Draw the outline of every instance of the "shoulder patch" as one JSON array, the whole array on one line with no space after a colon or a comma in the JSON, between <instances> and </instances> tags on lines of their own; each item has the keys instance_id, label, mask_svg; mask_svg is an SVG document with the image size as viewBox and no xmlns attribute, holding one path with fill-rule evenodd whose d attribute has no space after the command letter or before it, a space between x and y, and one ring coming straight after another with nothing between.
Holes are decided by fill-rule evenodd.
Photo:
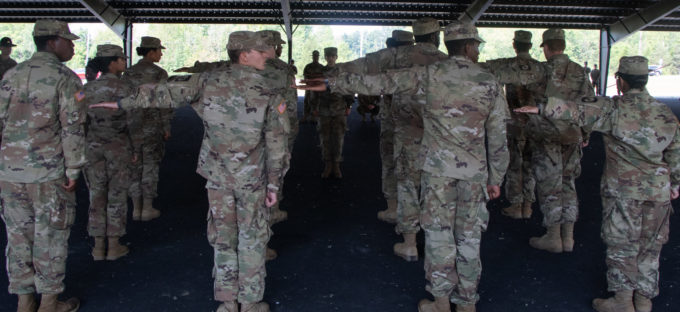
<instances>
[{"instance_id":1,"label":"shoulder patch","mask_svg":"<svg viewBox=\"0 0 680 312\"><path fill-rule=\"evenodd\" d=\"M581 100L582 102L589 103L593 103L598 101L597 97L591 96L587 96L589 97L582 97Z\"/></svg>"},{"instance_id":2,"label":"shoulder patch","mask_svg":"<svg viewBox=\"0 0 680 312\"><path fill-rule=\"evenodd\" d=\"M75 93L74 96L77 102L78 102L82 101L85 97L85 95L84 91L79 91Z\"/></svg>"},{"instance_id":3,"label":"shoulder patch","mask_svg":"<svg viewBox=\"0 0 680 312\"><path fill-rule=\"evenodd\" d=\"M286 111L286 105L285 100L282 100L278 106L277 105L277 109L279 113L280 114L284 114Z\"/></svg>"}]
</instances>

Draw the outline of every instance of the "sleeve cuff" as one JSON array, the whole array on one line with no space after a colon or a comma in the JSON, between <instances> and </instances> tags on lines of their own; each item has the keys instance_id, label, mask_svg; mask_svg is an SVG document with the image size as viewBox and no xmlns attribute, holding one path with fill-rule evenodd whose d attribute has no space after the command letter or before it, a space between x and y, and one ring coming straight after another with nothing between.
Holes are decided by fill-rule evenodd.
<instances>
[{"instance_id":1,"label":"sleeve cuff","mask_svg":"<svg viewBox=\"0 0 680 312\"><path fill-rule=\"evenodd\" d=\"M278 192L279 188L278 186L271 183L270 182L267 186L267 190L271 192Z\"/></svg>"},{"instance_id":2,"label":"sleeve cuff","mask_svg":"<svg viewBox=\"0 0 680 312\"><path fill-rule=\"evenodd\" d=\"M79 178L80 172L82 170L78 169L66 169L66 175L68 179L72 180L76 180Z\"/></svg>"}]
</instances>

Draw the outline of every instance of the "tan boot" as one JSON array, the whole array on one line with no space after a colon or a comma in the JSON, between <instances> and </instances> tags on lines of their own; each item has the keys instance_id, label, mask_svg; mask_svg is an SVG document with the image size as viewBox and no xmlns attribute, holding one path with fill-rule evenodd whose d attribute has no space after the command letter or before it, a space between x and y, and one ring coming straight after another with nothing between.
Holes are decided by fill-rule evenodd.
<instances>
[{"instance_id":1,"label":"tan boot","mask_svg":"<svg viewBox=\"0 0 680 312\"><path fill-rule=\"evenodd\" d=\"M418 305L418 312L450 312L451 309L448 297L435 297L435 301L431 301L426 299L421 300Z\"/></svg>"},{"instance_id":2,"label":"tan boot","mask_svg":"<svg viewBox=\"0 0 680 312\"><path fill-rule=\"evenodd\" d=\"M133 210L132 219L135 221L139 221L141 220L142 206L142 200L141 196L137 196L139 197L133 197L132 200L133 206Z\"/></svg>"},{"instance_id":3,"label":"tan boot","mask_svg":"<svg viewBox=\"0 0 680 312\"><path fill-rule=\"evenodd\" d=\"M476 308L474 304L469 304L465 305L459 304L461 305L456 305L456 312L475 312L476 310Z\"/></svg>"},{"instance_id":4,"label":"tan boot","mask_svg":"<svg viewBox=\"0 0 680 312\"><path fill-rule=\"evenodd\" d=\"M105 259L106 250L105 243L105 237L101 236L94 237L94 239L95 243L92 252L92 254L94 261L100 261Z\"/></svg>"},{"instance_id":5,"label":"tan boot","mask_svg":"<svg viewBox=\"0 0 680 312\"><path fill-rule=\"evenodd\" d=\"M17 312L35 312L38 308L37 302L33 293L28 294L18 295L18 301Z\"/></svg>"},{"instance_id":6,"label":"tan boot","mask_svg":"<svg viewBox=\"0 0 680 312\"><path fill-rule=\"evenodd\" d=\"M153 199L151 198L144 198L143 201L143 206L141 214L141 221L149 221L153 219L158 218L161 214L161 212L153 207Z\"/></svg>"},{"instance_id":7,"label":"tan boot","mask_svg":"<svg viewBox=\"0 0 680 312\"><path fill-rule=\"evenodd\" d=\"M58 301L56 294L49 295L43 293L38 312L74 312L78 310L80 302L77 298L70 298L65 301Z\"/></svg>"},{"instance_id":8,"label":"tan boot","mask_svg":"<svg viewBox=\"0 0 680 312\"><path fill-rule=\"evenodd\" d=\"M334 162L333 165L333 173L334 177L340 179L342 178L342 174L340 168L340 162Z\"/></svg>"},{"instance_id":9,"label":"tan boot","mask_svg":"<svg viewBox=\"0 0 680 312\"><path fill-rule=\"evenodd\" d=\"M530 219L533 211L532 210L532 206L533 202L526 201L523 203L522 210L522 217L525 219Z\"/></svg>"},{"instance_id":10,"label":"tan boot","mask_svg":"<svg viewBox=\"0 0 680 312\"><path fill-rule=\"evenodd\" d=\"M600 312L636 312L633 303L633 291L629 290L625 291L619 291L615 293L615 296L606 299L598 298L593 300L592 305L594 309Z\"/></svg>"},{"instance_id":11,"label":"tan boot","mask_svg":"<svg viewBox=\"0 0 680 312\"><path fill-rule=\"evenodd\" d=\"M521 219L522 217L522 205L518 203L515 203L508 207L502 209L501 212L504 216L507 216L514 219Z\"/></svg>"},{"instance_id":12,"label":"tan boot","mask_svg":"<svg viewBox=\"0 0 680 312\"><path fill-rule=\"evenodd\" d=\"M389 223L394 224L397 222L397 200L395 199L388 199L387 202L387 209L382 211L379 211L377 215L379 220Z\"/></svg>"},{"instance_id":13,"label":"tan boot","mask_svg":"<svg viewBox=\"0 0 680 312\"><path fill-rule=\"evenodd\" d=\"M652 303L651 299L648 298L641 294L637 291L635 291L634 294L634 307L636 312L651 312L652 310Z\"/></svg>"},{"instance_id":14,"label":"tan boot","mask_svg":"<svg viewBox=\"0 0 680 312\"><path fill-rule=\"evenodd\" d=\"M325 178L323 179L329 178L330 175L333 168L333 162L329 161L326 161L325 163L325 167L321 175L321 178Z\"/></svg>"},{"instance_id":15,"label":"tan boot","mask_svg":"<svg viewBox=\"0 0 680 312\"><path fill-rule=\"evenodd\" d=\"M109 236L108 239L108 247L106 259L110 261L116 260L128 254L129 252L129 248L119 243L119 236Z\"/></svg>"},{"instance_id":16,"label":"tan boot","mask_svg":"<svg viewBox=\"0 0 680 312\"><path fill-rule=\"evenodd\" d=\"M570 223L565 223L561 225L561 235L563 250L565 252L572 252L574 244L573 235L574 223L568 222Z\"/></svg>"},{"instance_id":17,"label":"tan boot","mask_svg":"<svg viewBox=\"0 0 680 312\"><path fill-rule=\"evenodd\" d=\"M418 254L416 240L416 233L403 233L404 242L395 244L393 248L394 254L410 262L418 260Z\"/></svg>"},{"instance_id":18,"label":"tan boot","mask_svg":"<svg viewBox=\"0 0 680 312\"><path fill-rule=\"evenodd\" d=\"M259 302L257 303L243 303L242 302L240 311L243 312L269 312L269 305L265 302Z\"/></svg>"},{"instance_id":19,"label":"tan boot","mask_svg":"<svg viewBox=\"0 0 680 312\"><path fill-rule=\"evenodd\" d=\"M230 302L225 302L221 304L220 305L217 310L216 312L238 312L238 305L236 301L232 301Z\"/></svg>"},{"instance_id":20,"label":"tan boot","mask_svg":"<svg viewBox=\"0 0 680 312\"><path fill-rule=\"evenodd\" d=\"M544 250L555 253L560 253L563 251L562 242L560 234L560 224L548 226L546 234L540 237L532 237L530 240L530 245L534 248Z\"/></svg>"},{"instance_id":21,"label":"tan boot","mask_svg":"<svg viewBox=\"0 0 680 312\"><path fill-rule=\"evenodd\" d=\"M266 249L265 261L270 261L276 259L278 256L277 252L275 250L268 247Z\"/></svg>"}]
</instances>

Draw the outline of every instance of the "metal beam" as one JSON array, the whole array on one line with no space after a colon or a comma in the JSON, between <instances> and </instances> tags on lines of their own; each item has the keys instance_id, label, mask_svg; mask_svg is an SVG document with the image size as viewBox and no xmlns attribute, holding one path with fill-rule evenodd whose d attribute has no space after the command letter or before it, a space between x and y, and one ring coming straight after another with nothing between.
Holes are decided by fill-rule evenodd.
<instances>
[{"instance_id":1,"label":"metal beam","mask_svg":"<svg viewBox=\"0 0 680 312\"><path fill-rule=\"evenodd\" d=\"M281 0L281 10L283 17L284 25L284 29L287 37L288 59L289 65L292 58L292 45L293 47L292 38L291 13L290 4L290 0Z\"/></svg>"},{"instance_id":2,"label":"metal beam","mask_svg":"<svg viewBox=\"0 0 680 312\"><path fill-rule=\"evenodd\" d=\"M127 25L128 27L127 19L114 8L104 0L77 0L103 23L109 27L121 40L125 40Z\"/></svg>"},{"instance_id":3,"label":"metal beam","mask_svg":"<svg viewBox=\"0 0 680 312\"><path fill-rule=\"evenodd\" d=\"M599 82L600 88L598 88L598 95L602 96L606 96L607 84L608 72L609 68L610 56L611 44L609 40L609 30L606 28L602 28L600 31L600 75Z\"/></svg>"},{"instance_id":4,"label":"metal beam","mask_svg":"<svg viewBox=\"0 0 680 312\"><path fill-rule=\"evenodd\" d=\"M464 22L470 22L474 24L480 18L493 2L493 0L476 0L475 2L471 3L467 10L459 16L458 20Z\"/></svg>"},{"instance_id":5,"label":"metal beam","mask_svg":"<svg viewBox=\"0 0 680 312\"><path fill-rule=\"evenodd\" d=\"M127 67L131 67L132 65L132 59L133 41L132 43L133 37L133 27L131 22L127 20L126 25L127 23L126 28L125 34L123 40L123 47L125 55L129 57L126 59Z\"/></svg>"},{"instance_id":6,"label":"metal beam","mask_svg":"<svg viewBox=\"0 0 680 312\"><path fill-rule=\"evenodd\" d=\"M654 4L609 26L609 42L612 44L625 38L635 32L642 29L654 23L680 8L680 0L661 0Z\"/></svg>"}]
</instances>

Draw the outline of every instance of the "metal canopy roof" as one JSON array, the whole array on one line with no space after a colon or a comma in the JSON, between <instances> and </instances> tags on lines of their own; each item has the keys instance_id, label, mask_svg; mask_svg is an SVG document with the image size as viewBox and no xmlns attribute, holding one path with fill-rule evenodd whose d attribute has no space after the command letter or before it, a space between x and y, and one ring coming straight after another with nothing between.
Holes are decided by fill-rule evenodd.
<instances>
[{"instance_id":1,"label":"metal canopy roof","mask_svg":"<svg viewBox=\"0 0 680 312\"><path fill-rule=\"evenodd\" d=\"M128 22L137 23L211 23L284 24L281 1L252 0L248 1L190 0L83 0L77 1L49 0L0 0L0 22L31 22L43 18L54 18L72 22L101 22L84 4L94 1L114 9ZM538 28L556 27L582 29L600 29L658 3L660 1L612 0L498 0L491 3L477 21L477 25L483 27ZM446 21L457 19L474 1L440 1L428 0L416 1L394 0L368 1L345 1L289 0L291 24L334 24L408 26L414 19L427 16ZM680 31L680 10L676 10L647 26L645 30Z\"/></svg>"}]
</instances>

